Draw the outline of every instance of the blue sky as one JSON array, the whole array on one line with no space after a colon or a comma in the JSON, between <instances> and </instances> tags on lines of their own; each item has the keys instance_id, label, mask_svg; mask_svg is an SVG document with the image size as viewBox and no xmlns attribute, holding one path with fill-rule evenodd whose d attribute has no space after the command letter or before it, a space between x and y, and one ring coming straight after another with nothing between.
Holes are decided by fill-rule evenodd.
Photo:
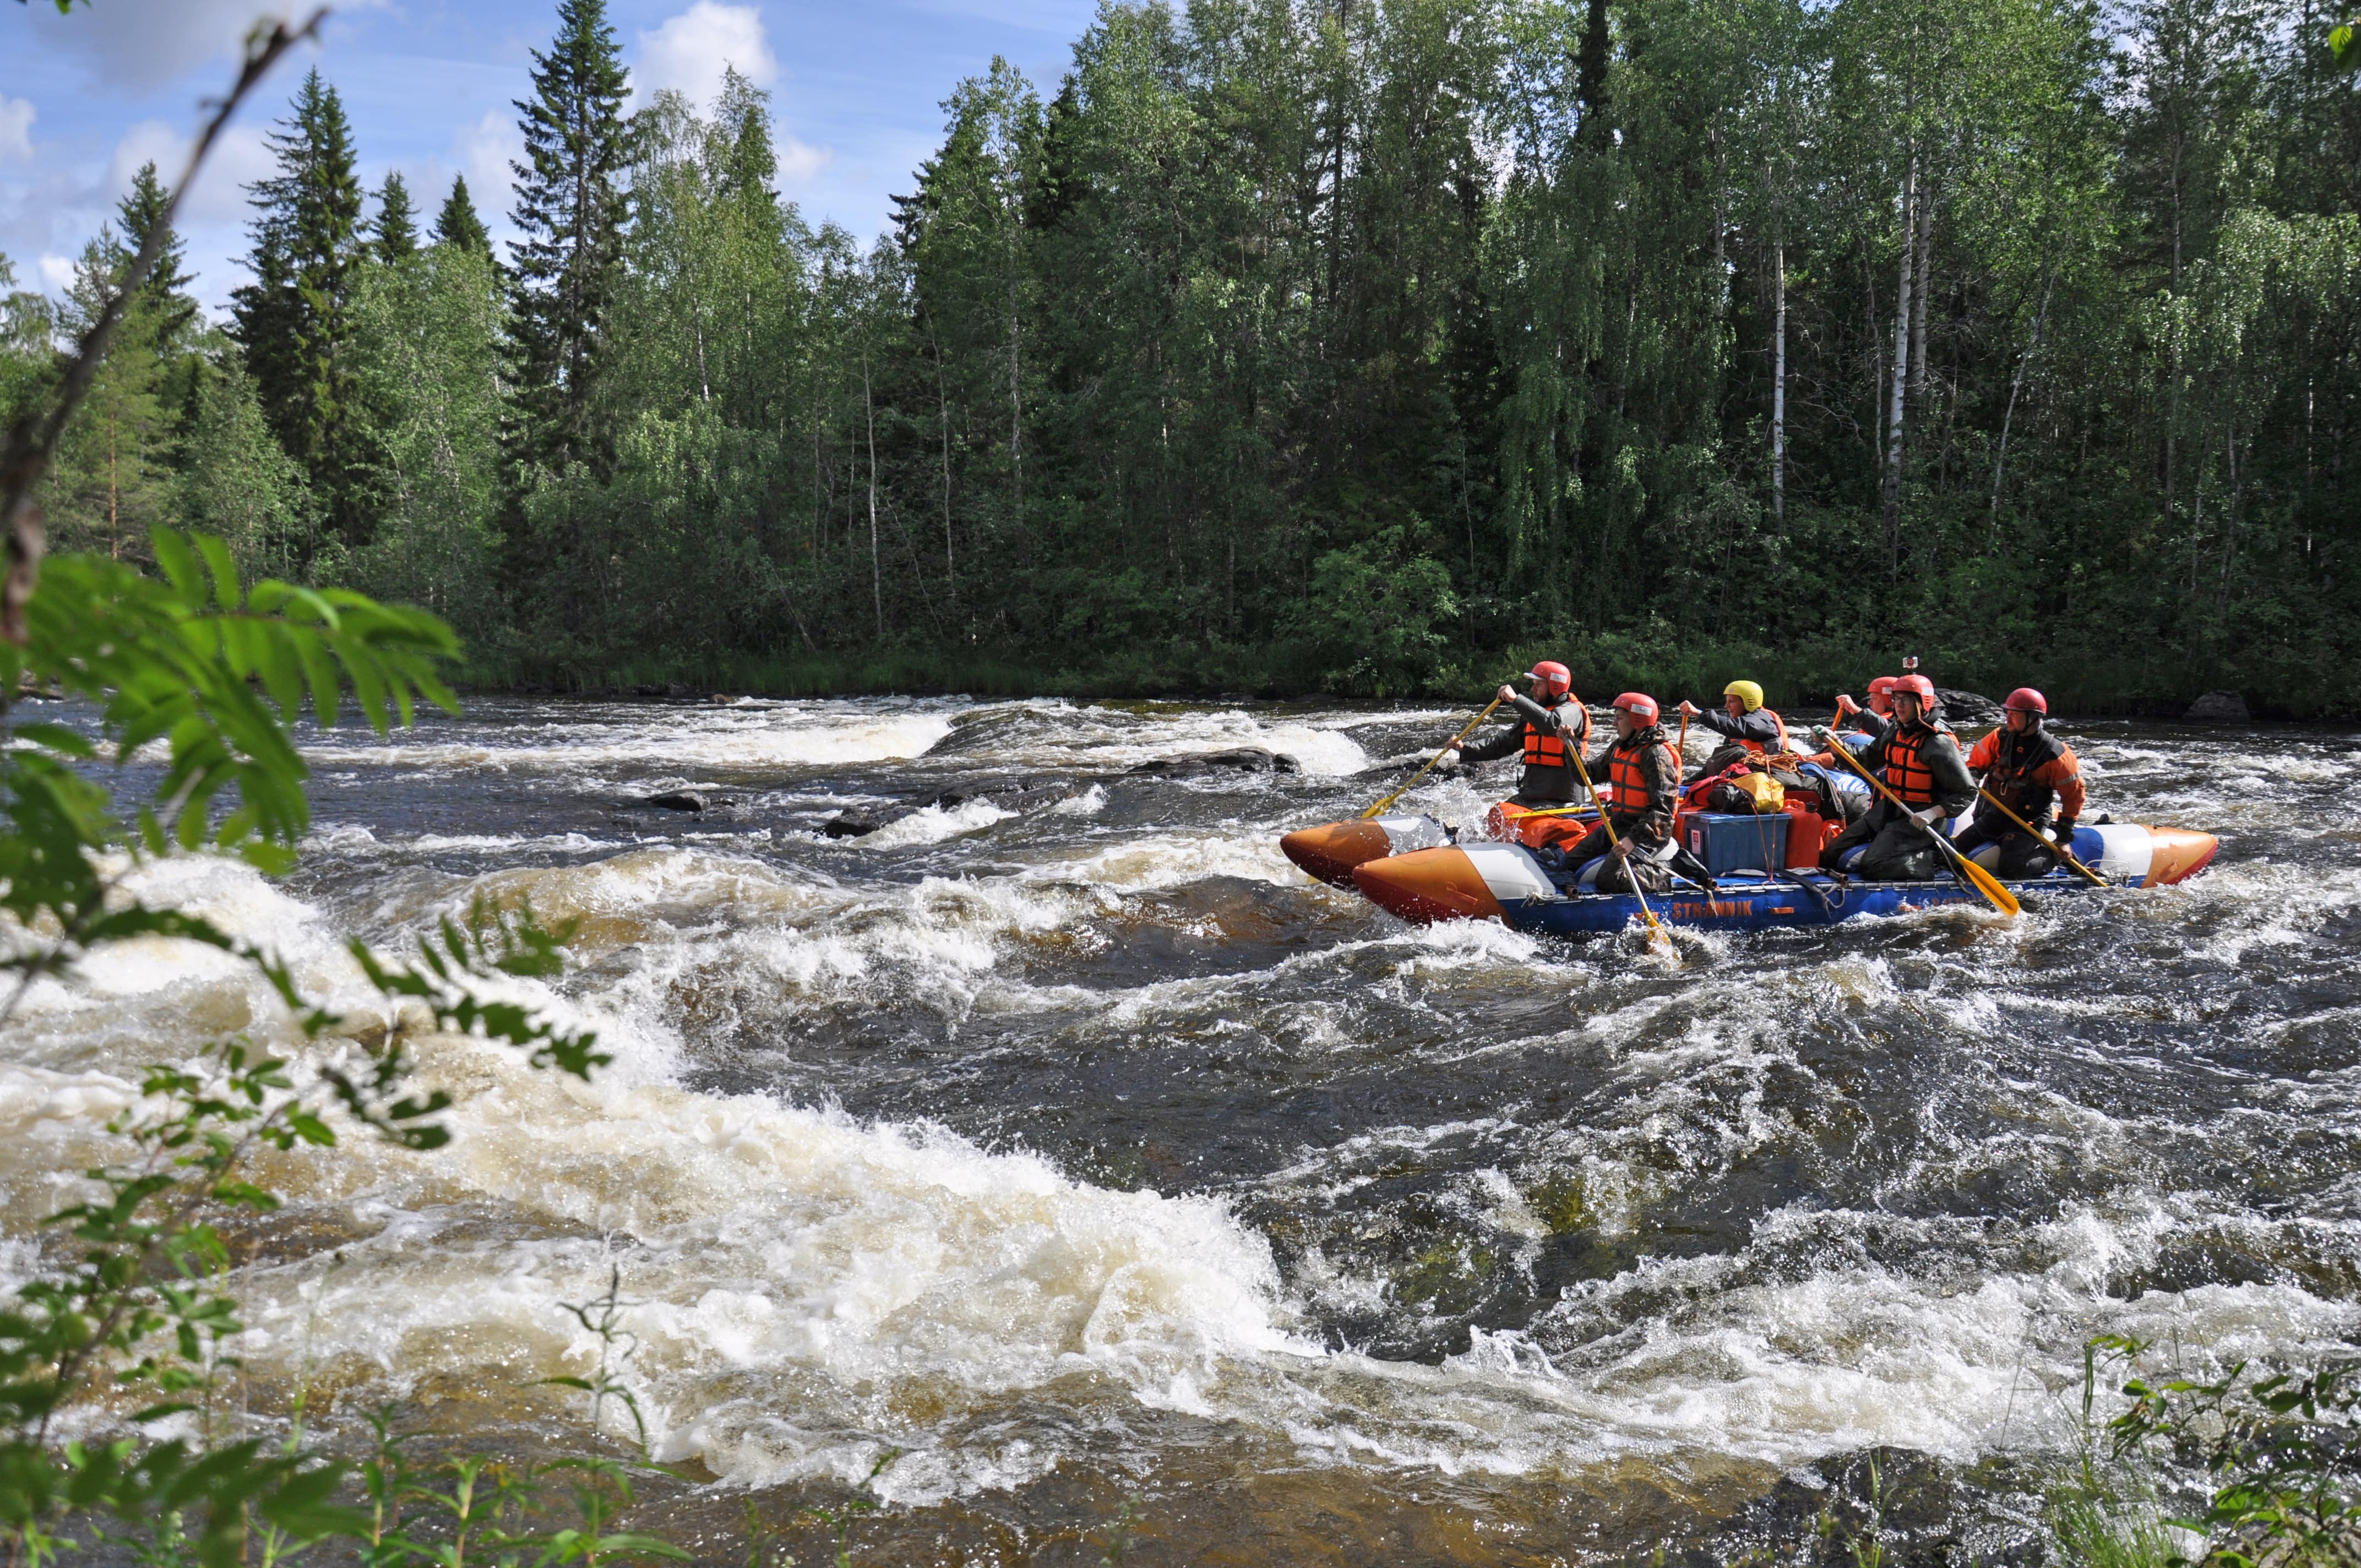
<instances>
[{"instance_id":1,"label":"blue sky","mask_svg":"<svg viewBox=\"0 0 2361 1568\"><path fill-rule=\"evenodd\" d=\"M942 98L999 53L1052 91L1097 0L609 0L610 18L639 87L673 86L708 101L728 60L773 93L784 191L814 223L830 217L863 237L875 235L940 136ZM14 263L18 286L54 290L142 161L151 159L172 179L204 98L227 85L238 41L254 17L280 11L267 0L94 0L60 17L50 0L0 4L0 250ZM339 88L354 125L362 173L373 190L389 169L400 169L428 219L459 173L497 236L507 234L507 162L518 147L511 100L526 95L530 52L553 33L555 0L340 0L318 46L284 63L247 111L192 194L182 222L201 299L217 314L239 280L247 211L242 187L269 170L262 135L311 63Z\"/></svg>"}]
</instances>

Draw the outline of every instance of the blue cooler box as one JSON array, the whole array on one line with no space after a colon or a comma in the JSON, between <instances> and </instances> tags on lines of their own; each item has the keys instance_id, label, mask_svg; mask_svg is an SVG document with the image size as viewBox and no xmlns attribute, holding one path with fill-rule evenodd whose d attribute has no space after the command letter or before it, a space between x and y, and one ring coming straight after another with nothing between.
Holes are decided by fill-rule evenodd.
<instances>
[{"instance_id":1,"label":"blue cooler box","mask_svg":"<svg viewBox=\"0 0 2361 1568\"><path fill-rule=\"evenodd\" d=\"M1716 876L1745 869L1772 873L1785 866L1790 817L1784 811L1768 814L1692 813L1682 818L1683 845Z\"/></svg>"}]
</instances>

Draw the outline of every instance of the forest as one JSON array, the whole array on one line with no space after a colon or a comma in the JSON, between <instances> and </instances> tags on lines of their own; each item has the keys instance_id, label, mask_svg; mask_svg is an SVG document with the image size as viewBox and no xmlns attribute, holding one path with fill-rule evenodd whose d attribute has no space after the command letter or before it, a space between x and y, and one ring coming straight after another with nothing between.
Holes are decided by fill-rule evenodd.
<instances>
[{"instance_id":1,"label":"forest","mask_svg":"<svg viewBox=\"0 0 2361 1568\"><path fill-rule=\"evenodd\" d=\"M2067 711L2169 711L2214 687L2290 718L2361 713L2356 445L2361 98L2312 0L1199 0L1104 5L1055 84L1005 67L949 87L942 139L873 243L807 217L779 193L766 95L733 75L709 114L668 93L637 110L604 0L561 0L521 108L513 245L494 247L471 192L366 189L335 84L312 71L270 135L278 172L256 186L247 275L226 320L199 310L177 249L141 287L41 494L53 544L140 563L159 523L219 536L245 571L424 606L460 631L471 683L561 691L675 683L703 690L1476 695L1534 656L1565 658L1583 693L1710 694L1744 674L1788 702L1849 688L1915 654L1946 685L2044 686ZM0 414L33 406L165 207L150 167L54 301L0 273Z\"/></svg>"}]
</instances>

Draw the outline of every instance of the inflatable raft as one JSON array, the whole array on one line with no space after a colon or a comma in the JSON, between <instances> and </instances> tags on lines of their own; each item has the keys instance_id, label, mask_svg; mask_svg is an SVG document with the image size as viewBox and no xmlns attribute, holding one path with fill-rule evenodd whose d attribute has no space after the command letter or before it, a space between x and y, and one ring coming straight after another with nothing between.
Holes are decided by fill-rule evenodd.
<instances>
[{"instance_id":1,"label":"inflatable raft","mask_svg":"<svg viewBox=\"0 0 2361 1568\"><path fill-rule=\"evenodd\" d=\"M1630 894L1567 888L1532 850L1570 846L1598 822L1597 811L1528 812L1504 803L1491 810L1484 840L1459 842L1459 835L1431 817L1406 815L1332 823L1286 835L1280 846L1293 862L1320 880L1353 888L1400 918L1424 923L1453 919L1498 919L1518 930L1555 936L1614 932L1641 916L1640 900ZM1982 904L1980 895L1958 881L1868 883L1817 870L1817 849L1832 827L1800 810L1795 843L1785 865L1742 868L1714 876L1709 885L1681 879L1648 901L1659 919L1709 929L1747 930L1790 926L1826 926L1861 916L1898 915L1951 904ZM2210 864L2219 846L2213 835L2177 828L2106 823L2076 827L2071 845L2076 857L2112 885L2150 887L2184 882ZM2017 894L2096 892L2090 881L2062 866L2047 876L2006 883Z\"/></svg>"}]
</instances>

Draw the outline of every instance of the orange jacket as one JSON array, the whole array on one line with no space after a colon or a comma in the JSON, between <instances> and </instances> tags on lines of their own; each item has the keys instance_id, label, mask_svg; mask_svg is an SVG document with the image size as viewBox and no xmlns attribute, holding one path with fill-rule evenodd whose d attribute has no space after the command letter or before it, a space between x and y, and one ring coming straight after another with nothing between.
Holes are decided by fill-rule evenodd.
<instances>
[{"instance_id":1,"label":"orange jacket","mask_svg":"<svg viewBox=\"0 0 2361 1568\"><path fill-rule=\"evenodd\" d=\"M2081 814L2088 799L2078 760L2071 748L2043 728L2017 737L2004 726L1978 740L1968 759L1968 769L1982 775L1989 792L2037 828L2046 827L2054 797L2059 825L2071 825Z\"/></svg>"}]
</instances>

